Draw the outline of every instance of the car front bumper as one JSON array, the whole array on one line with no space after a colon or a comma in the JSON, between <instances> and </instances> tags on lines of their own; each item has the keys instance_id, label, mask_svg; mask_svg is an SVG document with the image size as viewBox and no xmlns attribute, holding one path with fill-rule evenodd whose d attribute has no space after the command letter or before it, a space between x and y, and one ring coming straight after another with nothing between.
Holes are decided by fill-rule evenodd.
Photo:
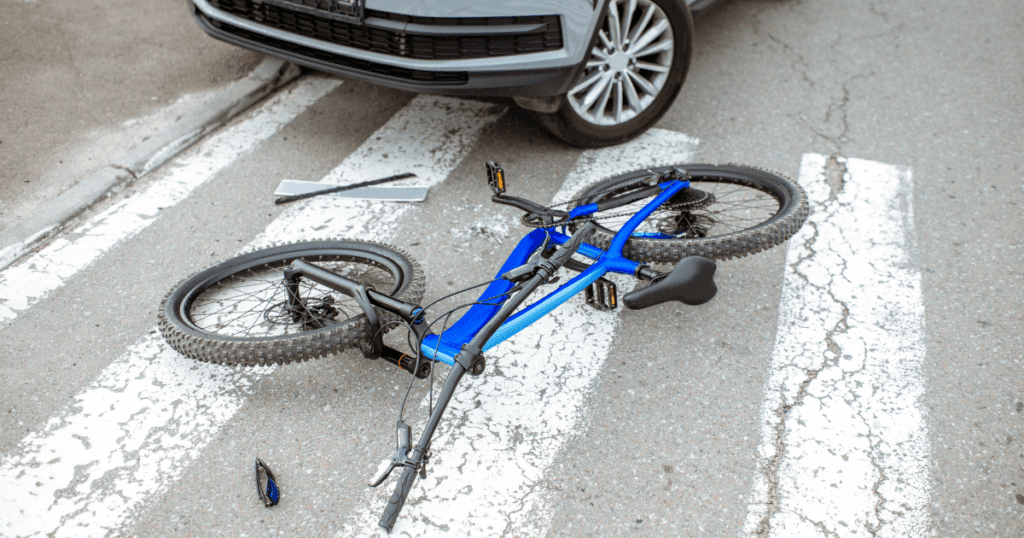
<instances>
[{"instance_id":1,"label":"car front bumper","mask_svg":"<svg viewBox=\"0 0 1024 538\"><path fill-rule=\"evenodd\" d=\"M277 10L273 24L263 15L243 17L215 6L212 2L231 2L230 7L246 4L265 10L266 5L258 0L188 0L193 15L202 29L215 38L329 73L408 91L439 94L545 97L565 93L583 62L598 20L598 7L591 0L545 1L536 0L482 8L480 1L450 0L445 2L413 3L390 0L374 0L363 25L336 24L333 29L325 32L322 17L306 17L296 23L293 10ZM531 47L521 47L518 42L495 53L493 44L481 54L479 47L465 54L440 46L453 43L451 36L473 33L469 42L474 45L485 34L510 34L539 28L538 19L554 20L558 29L556 41L547 31L546 50L539 50L535 35L523 37ZM432 56L447 56L442 58L424 58L422 53L406 50L413 39L423 39L423 33L438 37L439 45L429 47ZM288 27L298 31L282 29L281 16L290 20ZM493 26L467 26L467 22L483 21ZM339 28L348 32L340 38L322 39L326 36L339 36ZM537 17L523 17L522 13L538 13ZM510 43L507 38L498 44Z\"/></svg>"}]
</instances>

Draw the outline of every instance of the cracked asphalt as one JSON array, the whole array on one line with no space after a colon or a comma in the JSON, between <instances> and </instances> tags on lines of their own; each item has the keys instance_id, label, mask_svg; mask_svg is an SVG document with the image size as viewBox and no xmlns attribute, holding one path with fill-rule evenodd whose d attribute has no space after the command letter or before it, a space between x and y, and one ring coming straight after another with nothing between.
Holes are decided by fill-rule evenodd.
<instances>
[{"instance_id":1,"label":"cracked asphalt","mask_svg":"<svg viewBox=\"0 0 1024 538\"><path fill-rule=\"evenodd\" d=\"M558 317L542 329L549 338L605 338L600 323L617 326L603 363L574 366L568 346L536 351L543 341L522 343L524 352L489 364L496 382L468 388L452 425L473 428L467 417L496 416L491 427L453 434L447 466L481 478L474 487L457 484L451 475L430 476L438 498L477 495L492 503L494 485L466 454L486 451L491 439L506 442L524 458L517 471L541 475L513 493L522 511L489 513L492 535L605 536L1020 536L1024 534L1024 282L1021 235L1024 225L1024 9L1018 1L891 0L887 2L732 0L698 21L693 63L682 93L657 128L695 137L694 161L752 164L796 178L817 177L814 217L787 247L719 264L717 299L700 308L662 305L576 326ZM147 348L161 297L185 275L236 253L281 213L268 196L280 179L320 180L416 96L347 81L192 195L1 329L0 447L5 455L59 414L117 358L142 339ZM408 378L353 354L284 367L269 373L222 372L238 412L216 429L202 430L216 391L188 400L174 423L152 430L193 459L187 467L159 469L178 478L163 484L122 525L105 526L107 536L344 536L349 515L368 510L365 484L392 453L394 414ZM513 211L487 203L481 163L496 159L505 166L513 193L550 201L582 153L552 140L522 112L513 108L484 129L465 158L423 204L380 225L425 267L428 301L490 276L522 230ZM192 65L167 51L167 80L154 80L161 101L224 84L252 59L200 37L186 43L216 73L174 78ZM261 456L281 478L283 503L270 511L258 505L250 484L253 453ZM114 505L133 498L122 469L144 466L143 451L125 449L123 466L105 473L92 486ZM24 151L31 162L5 163L11 196L24 197L25 179L60 176L60 166ZM527 402L576 393L581 371L593 376L576 417L554 404L545 414L500 398L506 391ZM405 513L436 535L456 535L455 524L431 513L430 492L413 491L417 504ZM116 130L125 117L110 103L76 125ZM518 380L540 376L527 365L538 357L553 365L549 385L534 396ZM28 116L13 116L26 147L49 147ZM71 497L97 465L84 462L58 496ZM150 113L149 90L125 101L125 114ZM900 255L859 258L842 249L860 244L877 254L898 243ZM826 494L835 482L825 461L843 466L844 494ZM15 15L51 7L42 0L0 8ZM160 170L112 203L159 180ZM189 36L191 20L177 20L170 28ZM101 445L95 439L71 438L89 451ZM0 142L0 155L11 156L9 133ZM525 415L522 428L496 420ZM50 142L63 149L70 140L62 133ZM518 463L498 454L494 468ZM886 417L865 416L867 409L884 408ZM806 310L786 310L800 296ZM49 182L37 196L61 190ZM850 211L865 199L872 211Z\"/></svg>"}]
</instances>

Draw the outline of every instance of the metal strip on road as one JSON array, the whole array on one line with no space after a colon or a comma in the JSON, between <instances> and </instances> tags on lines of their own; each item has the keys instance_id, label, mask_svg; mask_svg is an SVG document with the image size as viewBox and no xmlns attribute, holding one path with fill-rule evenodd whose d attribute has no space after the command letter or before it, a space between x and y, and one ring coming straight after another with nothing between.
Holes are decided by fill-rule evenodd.
<instances>
[{"instance_id":1,"label":"metal strip on road","mask_svg":"<svg viewBox=\"0 0 1024 538\"><path fill-rule=\"evenodd\" d=\"M25 310L63 285L66 280L90 265L116 244L140 232L157 220L161 210L176 205L221 170L277 132L318 100L341 84L338 80L312 77L277 95L241 122L212 136L201 144L195 153L176 162L164 176L147 189L113 205L73 231L55 240L39 252L0 272L0 324L8 323Z\"/></svg>"},{"instance_id":2,"label":"metal strip on road","mask_svg":"<svg viewBox=\"0 0 1024 538\"><path fill-rule=\"evenodd\" d=\"M924 311L920 273L909 260L914 238L911 171L907 168L858 159L836 159L807 153L801 162L800 181L813 205L810 219L790 242L777 333L761 415L761 439L752 497L744 531L746 536L811 537L921 537L930 535L929 506L929 443L923 408Z\"/></svg>"},{"instance_id":3,"label":"metal strip on road","mask_svg":"<svg viewBox=\"0 0 1024 538\"><path fill-rule=\"evenodd\" d=\"M482 130L506 112L506 107L479 102L432 96L417 96L340 165L326 175L321 182L342 185L409 172L417 176L388 185L427 187L438 185L459 165L476 143ZM341 238L386 241L393 236L397 222L415 204L349 199L324 196L297 202L287 209L249 246L253 248L304 240Z\"/></svg>"},{"instance_id":4,"label":"metal strip on road","mask_svg":"<svg viewBox=\"0 0 1024 538\"><path fill-rule=\"evenodd\" d=\"M254 383L274 368L237 371L187 360L168 348L158 334L146 337L106 368L91 386L78 394L63 414L25 438L12 453L0 460L0 502L4 516L0 521L0 536L103 536L123 525L132 512L173 483L246 401ZM504 113L504 108L485 104L419 96L394 116L326 178L330 180L373 174L389 166L418 173L420 181L435 184L445 179L472 150L482 130ZM375 222L391 221L388 215L409 210L410 204L369 203L352 205L345 199L327 199L304 202L286 210L250 247L299 240L310 234L370 234L378 240L388 231ZM141 221L139 205L119 205L127 214L105 213L103 222ZM92 236L87 235L85 247L68 240L61 252L85 250L97 257L106 249L95 250ZM179 180L163 189L185 197L195 188L182 187ZM322 94L331 89L321 84Z\"/></svg>"},{"instance_id":5,"label":"metal strip on road","mask_svg":"<svg viewBox=\"0 0 1024 538\"><path fill-rule=\"evenodd\" d=\"M488 370L481 378L464 377L434 440L427 478L417 482L390 536L495 536L538 537L546 534L553 516L550 493L539 484L566 443L584 432L586 403L611 348L619 311L598 312L576 297L488 353ZM654 129L632 142L620 146L584 152L553 200L560 203L607 176L643 167L686 162L694 156L697 140L681 133ZM340 536L365 536L384 532L376 525L395 484L393 479L368 493L362 508L350 520ZM629 277L616 280L621 293L627 293L635 282Z\"/></svg>"}]
</instances>

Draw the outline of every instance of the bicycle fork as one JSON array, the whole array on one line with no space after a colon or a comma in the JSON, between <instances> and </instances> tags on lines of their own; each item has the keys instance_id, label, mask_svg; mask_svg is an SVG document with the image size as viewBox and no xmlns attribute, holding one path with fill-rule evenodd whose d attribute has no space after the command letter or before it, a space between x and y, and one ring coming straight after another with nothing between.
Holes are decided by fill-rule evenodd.
<instances>
[{"instance_id":1,"label":"bicycle fork","mask_svg":"<svg viewBox=\"0 0 1024 538\"><path fill-rule=\"evenodd\" d=\"M365 357L373 359L381 358L402 368L420 379L428 377L432 367L430 361L417 361L416 358L383 344L381 323L374 307L378 306L396 314L409 323L419 338L424 337L423 311L418 305L410 304L378 292L371 287L351 280L311 263L297 259L284 269L284 285L288 300L287 306L294 322L306 324L315 329L329 325L332 321L318 314L322 312L330 313L327 309L333 308L333 300L328 296L322 300L322 305L311 306L304 301L299 291L301 278L307 278L353 298L366 316L369 327L370 341L360 346Z\"/></svg>"}]
</instances>

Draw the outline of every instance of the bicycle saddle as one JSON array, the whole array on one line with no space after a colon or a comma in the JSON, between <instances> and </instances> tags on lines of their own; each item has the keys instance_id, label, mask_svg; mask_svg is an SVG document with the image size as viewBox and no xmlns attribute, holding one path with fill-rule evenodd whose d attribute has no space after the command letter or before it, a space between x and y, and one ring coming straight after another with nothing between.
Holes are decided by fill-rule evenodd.
<instances>
[{"instance_id":1,"label":"bicycle saddle","mask_svg":"<svg viewBox=\"0 0 1024 538\"><path fill-rule=\"evenodd\" d=\"M711 300L717 294L717 287L713 278L716 268L716 263L699 255L683 258L664 278L654 280L649 286L632 291L623 297L622 301L628 308L637 310L674 300L693 306L703 304Z\"/></svg>"}]
</instances>

